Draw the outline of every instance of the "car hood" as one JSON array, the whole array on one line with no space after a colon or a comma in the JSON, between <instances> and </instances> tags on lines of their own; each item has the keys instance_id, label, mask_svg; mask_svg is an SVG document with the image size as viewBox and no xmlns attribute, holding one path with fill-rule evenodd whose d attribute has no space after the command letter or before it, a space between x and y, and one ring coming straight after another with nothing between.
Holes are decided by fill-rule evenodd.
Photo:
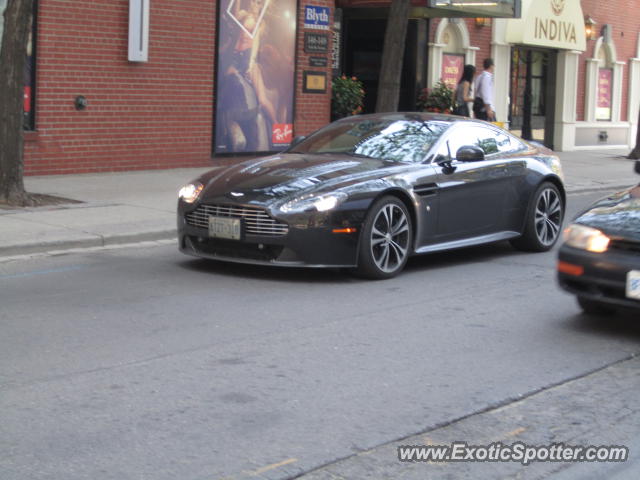
<instances>
[{"instance_id":1,"label":"car hood","mask_svg":"<svg viewBox=\"0 0 640 480\"><path fill-rule=\"evenodd\" d=\"M588 210L577 218L575 222L595 228L600 230L609 236L628 240L636 242L640 242L640 185L610 196L599 201Z\"/></svg>"},{"instance_id":2,"label":"car hood","mask_svg":"<svg viewBox=\"0 0 640 480\"><path fill-rule=\"evenodd\" d=\"M201 197L202 201L220 201L220 196L236 202L267 205L279 200L290 199L304 194L330 191L411 168L413 165L388 162L383 160L339 154L289 154L285 153L246 161L230 167L215 169L206 173L199 179L205 186Z\"/></svg>"}]
</instances>

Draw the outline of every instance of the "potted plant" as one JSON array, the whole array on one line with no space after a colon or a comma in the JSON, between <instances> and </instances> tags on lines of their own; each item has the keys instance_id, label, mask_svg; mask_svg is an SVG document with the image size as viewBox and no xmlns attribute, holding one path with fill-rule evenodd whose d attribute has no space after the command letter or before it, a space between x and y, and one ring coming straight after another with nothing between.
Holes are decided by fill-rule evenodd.
<instances>
[{"instance_id":1,"label":"potted plant","mask_svg":"<svg viewBox=\"0 0 640 480\"><path fill-rule=\"evenodd\" d=\"M358 80L355 76L349 77L344 75L333 79L332 86L332 93L331 110L333 119L337 119L351 115L355 115L361 112L363 108L363 99L365 94L362 82Z\"/></svg>"},{"instance_id":2,"label":"potted plant","mask_svg":"<svg viewBox=\"0 0 640 480\"><path fill-rule=\"evenodd\" d=\"M419 95L417 106L419 110L424 111L450 114L454 108L454 91L446 84L440 80L432 89L424 88Z\"/></svg>"}]
</instances>

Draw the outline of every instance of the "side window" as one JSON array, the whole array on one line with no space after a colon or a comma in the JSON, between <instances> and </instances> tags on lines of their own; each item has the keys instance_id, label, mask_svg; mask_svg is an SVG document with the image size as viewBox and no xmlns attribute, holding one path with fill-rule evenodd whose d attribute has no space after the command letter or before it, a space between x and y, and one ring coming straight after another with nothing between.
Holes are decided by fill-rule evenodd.
<instances>
[{"instance_id":1,"label":"side window","mask_svg":"<svg viewBox=\"0 0 640 480\"><path fill-rule=\"evenodd\" d=\"M451 157L455 158L457 150L463 146L474 145L478 144L477 128L472 125L460 127L449 133L440 147L437 153L438 158L440 156L448 157L450 152Z\"/></svg>"},{"instance_id":2,"label":"side window","mask_svg":"<svg viewBox=\"0 0 640 480\"><path fill-rule=\"evenodd\" d=\"M509 153L515 150L516 147L512 140L510 136L504 133L497 131L496 134L496 138L497 146L498 150L502 153Z\"/></svg>"},{"instance_id":3,"label":"side window","mask_svg":"<svg viewBox=\"0 0 640 480\"><path fill-rule=\"evenodd\" d=\"M519 141L513 137L505 133L497 131L495 136L499 152L504 154L513 153L522 150L526 147Z\"/></svg>"},{"instance_id":4,"label":"side window","mask_svg":"<svg viewBox=\"0 0 640 480\"><path fill-rule=\"evenodd\" d=\"M500 152L499 145L499 140L497 137L496 132L491 129L484 127L480 126L475 128L479 129L477 145L484 150L485 155L490 155L495 154Z\"/></svg>"},{"instance_id":5,"label":"side window","mask_svg":"<svg viewBox=\"0 0 640 480\"><path fill-rule=\"evenodd\" d=\"M455 157L456 153L460 147L473 145L480 147L484 151L485 155L492 155L503 151L501 147L505 147L510 144L510 137L500 134L500 138L496 134L498 132L480 125L465 125L464 127L458 128L447 137L449 148L447 148L447 142L443 143L438 151L438 155L448 156L450 150L451 156Z\"/></svg>"}]
</instances>

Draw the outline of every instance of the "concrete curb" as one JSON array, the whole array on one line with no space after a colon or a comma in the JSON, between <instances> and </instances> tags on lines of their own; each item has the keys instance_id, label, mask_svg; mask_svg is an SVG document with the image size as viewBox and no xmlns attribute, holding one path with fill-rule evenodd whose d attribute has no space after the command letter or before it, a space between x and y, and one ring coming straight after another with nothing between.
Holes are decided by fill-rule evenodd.
<instances>
[{"instance_id":1,"label":"concrete curb","mask_svg":"<svg viewBox=\"0 0 640 480\"><path fill-rule=\"evenodd\" d=\"M631 187L634 183L628 184L610 185L594 187L584 187L572 189L567 189L567 195L591 193L602 191L620 191Z\"/></svg>"},{"instance_id":2,"label":"concrete curb","mask_svg":"<svg viewBox=\"0 0 640 480\"><path fill-rule=\"evenodd\" d=\"M174 228L173 230L162 230L128 234L116 235L95 236L91 238L77 239L72 239L48 242L40 242L5 246L0 248L0 258L37 254L87 248L96 248L127 244L131 244L154 241L174 239L177 237L177 232Z\"/></svg>"}]
</instances>

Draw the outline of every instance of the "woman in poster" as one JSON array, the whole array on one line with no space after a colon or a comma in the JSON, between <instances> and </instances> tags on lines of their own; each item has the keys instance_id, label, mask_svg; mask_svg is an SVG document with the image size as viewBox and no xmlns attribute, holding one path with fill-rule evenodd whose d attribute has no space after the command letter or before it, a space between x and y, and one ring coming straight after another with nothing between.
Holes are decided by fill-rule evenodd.
<instances>
[{"instance_id":1,"label":"woman in poster","mask_svg":"<svg viewBox=\"0 0 640 480\"><path fill-rule=\"evenodd\" d=\"M234 59L240 73L249 79L254 87L260 103L267 114L271 123L277 123L275 108L267 92L263 79L261 65L257 62L257 57L260 50L260 38L266 24L260 22L268 6L269 0L252 0L248 0L248 8L242 9L240 0L235 2L235 17L243 27L234 49Z\"/></svg>"},{"instance_id":2,"label":"woman in poster","mask_svg":"<svg viewBox=\"0 0 640 480\"><path fill-rule=\"evenodd\" d=\"M278 131L291 128L294 81L293 65L295 52L296 12L296 0L281 0L277 2L266 0L232 0L222 2L218 64L220 75L218 79L216 134L216 152L256 152L276 149L286 143L279 140Z\"/></svg>"}]
</instances>

